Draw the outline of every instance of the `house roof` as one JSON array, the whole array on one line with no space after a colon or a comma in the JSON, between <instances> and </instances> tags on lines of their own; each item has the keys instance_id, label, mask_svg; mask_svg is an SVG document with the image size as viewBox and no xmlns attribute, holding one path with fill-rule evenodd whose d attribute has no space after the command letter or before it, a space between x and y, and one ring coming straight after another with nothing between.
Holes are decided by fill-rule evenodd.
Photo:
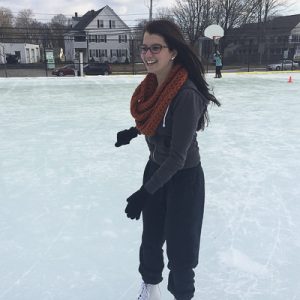
<instances>
[{"instance_id":1,"label":"house roof","mask_svg":"<svg viewBox=\"0 0 300 300\"><path fill-rule=\"evenodd\" d=\"M95 10L91 10L86 13L81 17L79 19L81 20L71 29L73 30L80 31L84 30L89 23L92 22L92 21L105 7L102 8L96 11Z\"/></svg>"},{"instance_id":2,"label":"house roof","mask_svg":"<svg viewBox=\"0 0 300 300\"><path fill-rule=\"evenodd\" d=\"M246 35L257 35L258 30L263 30L266 32L264 33L273 34L289 34L292 30L294 28L300 23L300 14L295 14L297 15L283 16L275 17L265 23L251 23L245 24L238 28L233 29L229 34L229 35L233 34Z\"/></svg>"},{"instance_id":3,"label":"house roof","mask_svg":"<svg viewBox=\"0 0 300 300\"><path fill-rule=\"evenodd\" d=\"M79 21L72 29L71 31L84 31L86 28L98 15L100 13L106 8L110 10L120 21L124 26L125 28L129 29L129 28L119 16L107 5L96 11L95 10L91 10L86 13L81 17L73 17L73 20Z\"/></svg>"},{"instance_id":4,"label":"house roof","mask_svg":"<svg viewBox=\"0 0 300 300\"><path fill-rule=\"evenodd\" d=\"M297 15L284 16L276 17L269 22L268 22L271 26L272 29L283 28L290 30L291 30L300 23L300 14L295 14Z\"/></svg>"}]
</instances>

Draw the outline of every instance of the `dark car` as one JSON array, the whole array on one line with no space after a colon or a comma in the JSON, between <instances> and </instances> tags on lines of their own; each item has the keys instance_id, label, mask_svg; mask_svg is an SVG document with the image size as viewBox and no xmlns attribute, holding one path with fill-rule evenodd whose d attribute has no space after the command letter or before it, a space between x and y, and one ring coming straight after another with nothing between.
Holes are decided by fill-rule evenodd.
<instances>
[{"instance_id":1,"label":"dark car","mask_svg":"<svg viewBox=\"0 0 300 300\"><path fill-rule=\"evenodd\" d=\"M6 60L7 64L15 64L19 63L20 60L18 56L13 54L6 54Z\"/></svg>"},{"instance_id":2,"label":"dark car","mask_svg":"<svg viewBox=\"0 0 300 300\"><path fill-rule=\"evenodd\" d=\"M76 69L74 64L68 64L70 65L66 65L60 68L57 68L52 71L52 75L61 76L71 75L75 76Z\"/></svg>"},{"instance_id":3,"label":"dark car","mask_svg":"<svg viewBox=\"0 0 300 300\"><path fill-rule=\"evenodd\" d=\"M83 67L84 74L87 75L109 75L112 73L111 68L111 66L107 63L102 63L92 62L94 63L89 63Z\"/></svg>"}]
</instances>

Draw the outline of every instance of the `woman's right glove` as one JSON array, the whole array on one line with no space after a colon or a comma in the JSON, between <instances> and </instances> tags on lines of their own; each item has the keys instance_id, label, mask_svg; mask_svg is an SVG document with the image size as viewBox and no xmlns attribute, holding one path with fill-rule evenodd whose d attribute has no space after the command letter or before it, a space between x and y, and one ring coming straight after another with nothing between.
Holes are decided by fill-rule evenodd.
<instances>
[{"instance_id":1,"label":"woman's right glove","mask_svg":"<svg viewBox=\"0 0 300 300\"><path fill-rule=\"evenodd\" d=\"M128 203L126 207L125 212L126 213L128 218L138 220L140 217L141 213L147 202L150 197L150 193L148 193L146 189L142 186L139 190L132 194L127 200Z\"/></svg>"},{"instance_id":2,"label":"woman's right glove","mask_svg":"<svg viewBox=\"0 0 300 300\"><path fill-rule=\"evenodd\" d=\"M132 139L138 136L139 132L136 127L130 127L132 128L121 131L117 133L117 141L115 144L116 147L119 147L123 145L129 144Z\"/></svg>"}]
</instances>

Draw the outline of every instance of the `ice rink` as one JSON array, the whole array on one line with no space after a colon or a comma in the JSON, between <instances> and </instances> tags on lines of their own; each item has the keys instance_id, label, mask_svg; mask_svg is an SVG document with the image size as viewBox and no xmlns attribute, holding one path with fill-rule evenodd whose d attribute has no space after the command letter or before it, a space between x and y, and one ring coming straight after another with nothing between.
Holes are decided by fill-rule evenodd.
<instances>
[{"instance_id":1,"label":"ice rink","mask_svg":"<svg viewBox=\"0 0 300 300\"><path fill-rule=\"evenodd\" d=\"M141 221L128 220L124 212L126 200L141 184L143 169L148 157L148 152L142 135L129 145L119 148L114 147L116 132L134 125L129 112L130 95L144 76L106 76L63 78L0 78L0 300L135 300L141 282L138 270L138 253L141 235ZM203 167L206 178L206 203L199 265L196 270L196 300L300 300L300 73L279 73L275 74L224 74L223 79L214 79L211 73L207 79L222 104L221 108L210 106L211 125L198 135ZM167 269L161 287L164 300L174 299L166 290ZM287 83L291 74L293 82Z\"/></svg>"}]
</instances>

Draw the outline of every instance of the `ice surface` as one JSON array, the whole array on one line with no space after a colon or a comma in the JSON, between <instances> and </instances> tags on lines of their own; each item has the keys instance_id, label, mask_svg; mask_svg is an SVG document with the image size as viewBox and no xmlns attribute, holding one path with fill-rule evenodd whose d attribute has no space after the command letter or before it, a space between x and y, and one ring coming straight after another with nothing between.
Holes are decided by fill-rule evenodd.
<instances>
[{"instance_id":1,"label":"ice surface","mask_svg":"<svg viewBox=\"0 0 300 300\"><path fill-rule=\"evenodd\" d=\"M127 219L124 213L125 199L141 185L143 169L149 153L142 137L136 138L128 147L114 148L116 132L134 125L128 109L130 96L143 76L97 76L80 78L0 78L0 296L2 300L134 300L139 287L138 252L141 234L141 223ZM210 107L211 125L198 136L203 166L206 177L206 205L199 265L196 270L196 300L300 300L300 190L298 181L300 177L300 73L272 74L225 74L221 80L208 76L208 81L222 104L222 108ZM173 299L166 289L167 269L162 286L163 300ZM290 74L294 83L287 83Z\"/></svg>"}]
</instances>

